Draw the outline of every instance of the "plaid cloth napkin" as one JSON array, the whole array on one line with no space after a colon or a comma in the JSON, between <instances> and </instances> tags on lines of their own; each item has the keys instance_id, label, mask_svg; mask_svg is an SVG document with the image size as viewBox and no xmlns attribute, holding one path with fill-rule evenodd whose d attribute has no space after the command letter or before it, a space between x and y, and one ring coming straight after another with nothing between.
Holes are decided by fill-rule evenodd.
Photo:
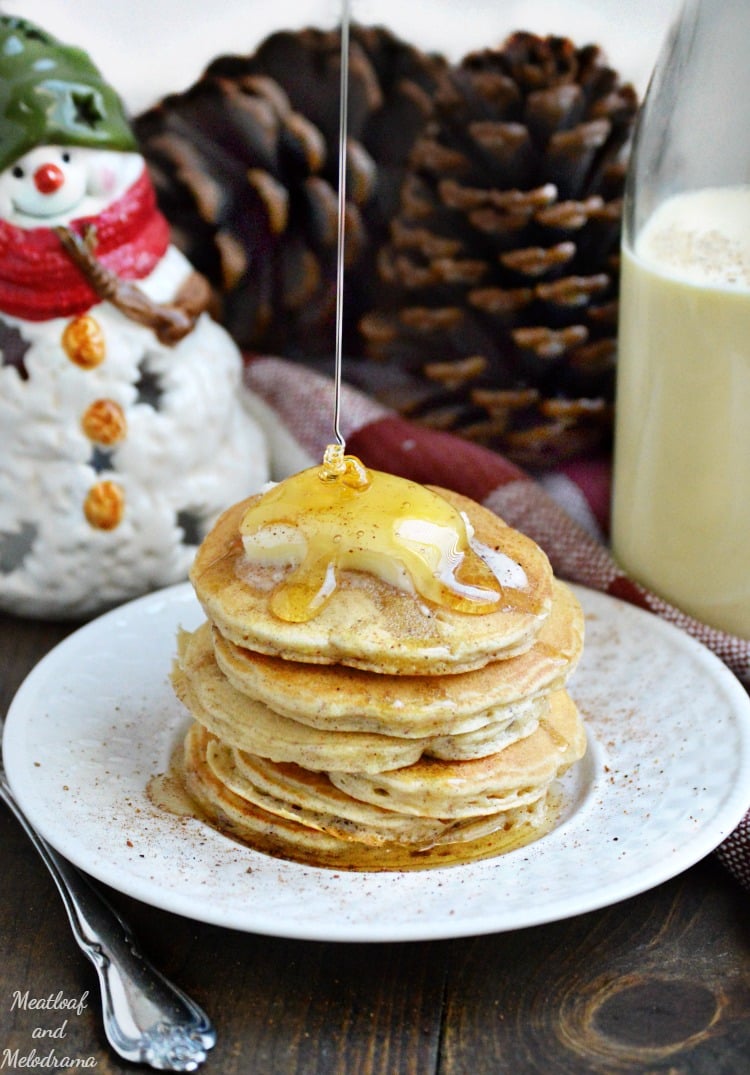
<instances>
[{"instance_id":1,"label":"plaid cloth napkin","mask_svg":"<svg viewBox=\"0 0 750 1075\"><path fill-rule=\"evenodd\" d=\"M495 511L509 524L530 536L546 551L556 575L645 608L685 630L719 656L746 687L750 686L750 643L696 621L628 578L612 559L606 544L609 489L607 461L583 462L536 480L499 454L444 432L429 430L402 418L346 384L342 394L340 427L349 453L357 455L367 465L417 481L455 489ZM254 396L253 408L269 439L274 478L280 479L297 470L321 461L325 446L333 441L333 381L297 364L277 358L255 358L246 363L246 382ZM718 847L716 855L741 883L750 890L750 811L735 831Z\"/></svg>"}]
</instances>

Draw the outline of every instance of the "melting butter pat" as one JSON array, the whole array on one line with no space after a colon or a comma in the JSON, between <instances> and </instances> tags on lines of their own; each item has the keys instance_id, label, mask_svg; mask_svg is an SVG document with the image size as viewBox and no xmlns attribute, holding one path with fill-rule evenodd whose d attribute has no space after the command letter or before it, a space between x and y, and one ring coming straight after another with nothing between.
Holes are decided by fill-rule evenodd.
<instances>
[{"instance_id":1,"label":"melting butter pat","mask_svg":"<svg viewBox=\"0 0 750 1075\"><path fill-rule=\"evenodd\" d=\"M252 533L242 535L243 546L248 559L254 563L282 568L296 566L304 560L307 548L307 543L303 532L296 526L282 523L263 527Z\"/></svg>"},{"instance_id":2,"label":"melting butter pat","mask_svg":"<svg viewBox=\"0 0 750 1075\"><path fill-rule=\"evenodd\" d=\"M246 556L251 562L293 567L271 594L270 609L281 619L297 623L312 618L325 606L339 584L341 571L358 571L371 574L392 585L418 594L435 604L476 615L499 610L503 586L488 565L471 546L467 520L446 499L419 484L383 472L366 469L355 456L341 456L334 467L326 464L304 470L269 489L246 512L239 526Z\"/></svg>"}]
</instances>

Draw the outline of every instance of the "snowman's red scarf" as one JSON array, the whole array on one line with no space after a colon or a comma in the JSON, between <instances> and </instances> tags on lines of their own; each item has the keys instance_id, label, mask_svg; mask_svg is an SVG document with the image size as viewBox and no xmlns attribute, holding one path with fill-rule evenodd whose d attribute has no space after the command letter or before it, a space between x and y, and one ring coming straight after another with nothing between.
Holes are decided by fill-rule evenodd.
<instances>
[{"instance_id":1,"label":"snowman's red scarf","mask_svg":"<svg viewBox=\"0 0 750 1075\"><path fill-rule=\"evenodd\" d=\"M63 249L55 230L46 228L24 229L0 220L0 311L28 321L42 321L62 316L71 317L84 312L101 300ZM96 230L96 258L123 279L142 279L150 273L166 252L169 241L169 226L157 208L154 190L145 168L140 178L118 199L97 216L83 217L70 223L71 228L82 234L92 224Z\"/></svg>"}]
</instances>

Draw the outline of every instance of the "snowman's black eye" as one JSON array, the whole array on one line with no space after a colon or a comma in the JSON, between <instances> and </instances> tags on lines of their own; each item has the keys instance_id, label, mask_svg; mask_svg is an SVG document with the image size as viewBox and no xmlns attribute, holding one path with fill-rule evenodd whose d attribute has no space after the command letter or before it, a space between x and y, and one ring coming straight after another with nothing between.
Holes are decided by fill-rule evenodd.
<instances>
[{"instance_id":1,"label":"snowman's black eye","mask_svg":"<svg viewBox=\"0 0 750 1075\"><path fill-rule=\"evenodd\" d=\"M12 175L16 178L23 178L24 174L24 169L20 165L16 165L12 171Z\"/></svg>"},{"instance_id":2,"label":"snowman's black eye","mask_svg":"<svg viewBox=\"0 0 750 1075\"><path fill-rule=\"evenodd\" d=\"M70 153L66 151L62 153L62 161L66 163L70 162L71 158L71 157Z\"/></svg>"}]
</instances>

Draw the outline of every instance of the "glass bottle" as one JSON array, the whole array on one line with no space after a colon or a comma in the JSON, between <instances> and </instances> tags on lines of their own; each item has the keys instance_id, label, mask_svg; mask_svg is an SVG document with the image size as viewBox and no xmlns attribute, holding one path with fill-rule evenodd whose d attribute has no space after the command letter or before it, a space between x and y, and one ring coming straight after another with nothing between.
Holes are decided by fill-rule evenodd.
<instances>
[{"instance_id":1,"label":"glass bottle","mask_svg":"<svg viewBox=\"0 0 750 1075\"><path fill-rule=\"evenodd\" d=\"M624 212L613 490L612 541L616 559L633 577L697 619L750 639L750 62L750 2L746 0L687 0L658 59L639 119L631 157Z\"/></svg>"}]
</instances>

